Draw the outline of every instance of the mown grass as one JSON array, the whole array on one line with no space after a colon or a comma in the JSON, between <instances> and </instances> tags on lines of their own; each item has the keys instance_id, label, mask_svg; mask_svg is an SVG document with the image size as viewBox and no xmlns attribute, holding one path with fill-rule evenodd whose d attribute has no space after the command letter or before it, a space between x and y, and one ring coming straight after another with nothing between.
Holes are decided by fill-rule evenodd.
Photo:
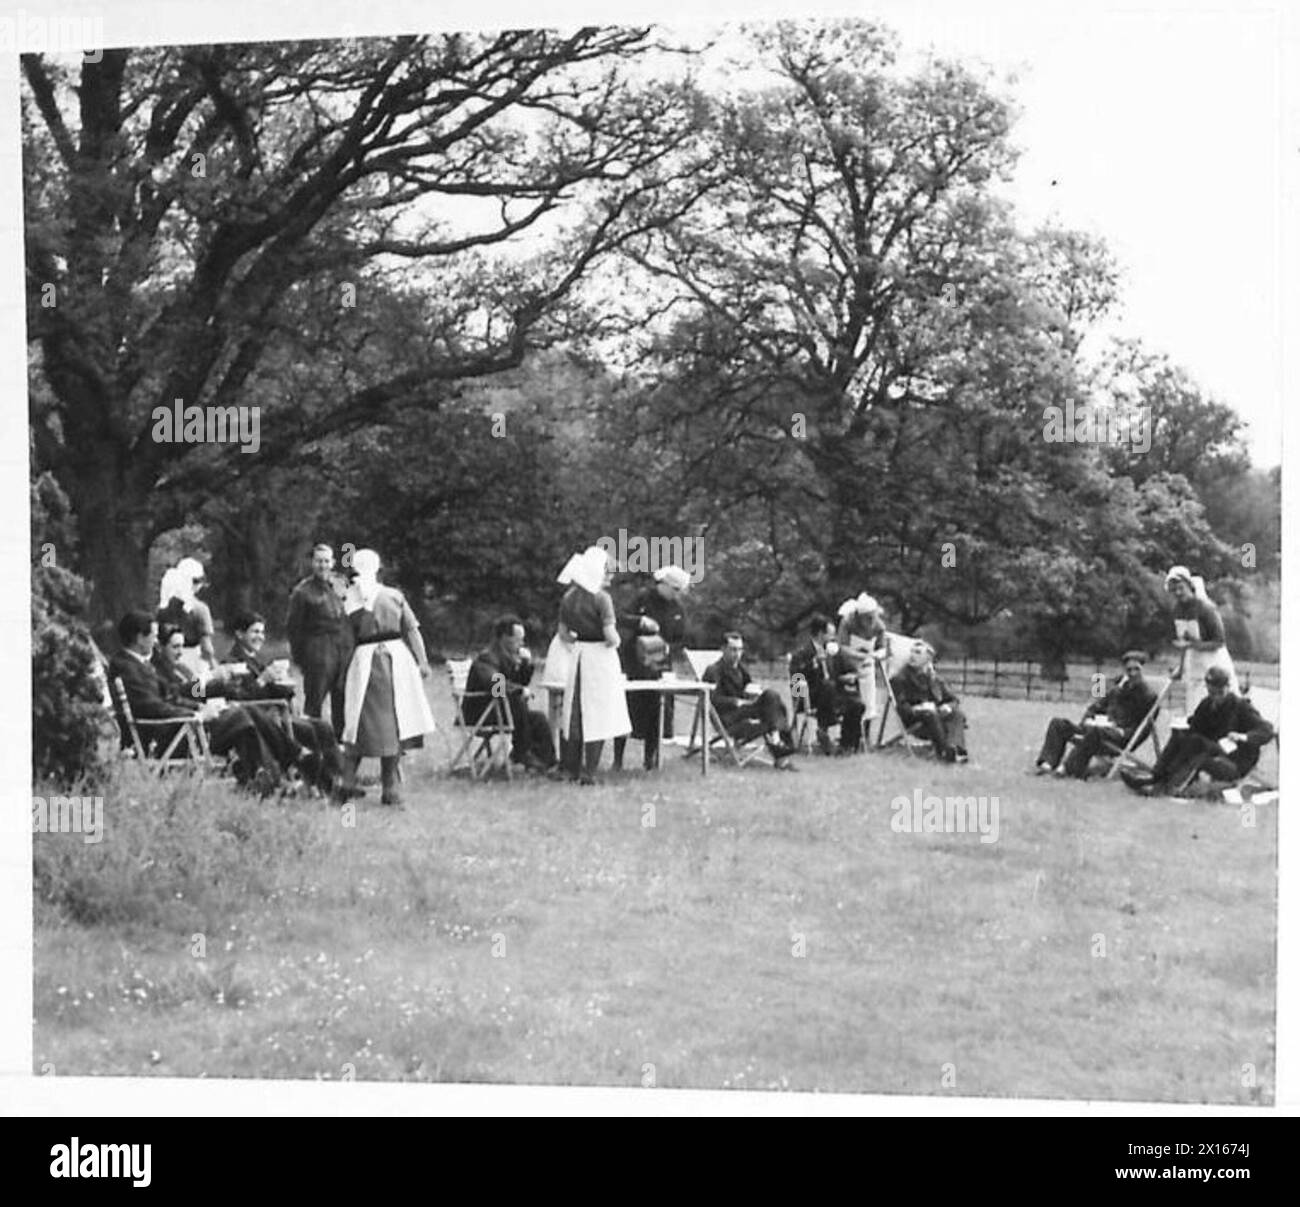
<instances>
[{"instance_id":1,"label":"mown grass","mask_svg":"<svg viewBox=\"0 0 1300 1207\"><path fill-rule=\"evenodd\" d=\"M660 775L631 772L588 790L535 781L470 785L441 777L443 739L413 762L404 813L363 805L350 828L339 810L317 803L253 805L212 784L108 798L105 842L86 847L76 835L38 835L34 1064L62 1073L589 1084L1270 1103L1273 1094L1276 809L1262 806L1252 828L1232 806L1141 799L1112 784L1079 785L1026 775L1051 706L971 698L973 766L958 769L892 754L802 760L800 775L719 768L705 779L674 755ZM896 834L889 802L915 791L998 797L1000 834L995 844L969 834ZM90 912L59 890L76 870ZM172 822L157 820L171 792Z\"/></svg>"}]
</instances>

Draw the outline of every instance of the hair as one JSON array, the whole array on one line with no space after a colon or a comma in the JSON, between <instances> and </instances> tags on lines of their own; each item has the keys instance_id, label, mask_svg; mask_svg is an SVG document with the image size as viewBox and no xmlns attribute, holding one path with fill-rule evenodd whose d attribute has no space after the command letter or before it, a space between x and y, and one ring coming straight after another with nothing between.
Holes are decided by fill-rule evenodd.
<instances>
[{"instance_id":1,"label":"hair","mask_svg":"<svg viewBox=\"0 0 1300 1207\"><path fill-rule=\"evenodd\" d=\"M167 645L171 638L178 633L184 634L184 629L182 625L169 621L159 622L158 635L159 645L163 646Z\"/></svg>"},{"instance_id":2,"label":"hair","mask_svg":"<svg viewBox=\"0 0 1300 1207\"><path fill-rule=\"evenodd\" d=\"M333 547L323 542L322 543L318 543L313 546L311 552L313 556L318 552L324 551L333 556Z\"/></svg>"},{"instance_id":3,"label":"hair","mask_svg":"<svg viewBox=\"0 0 1300 1207\"><path fill-rule=\"evenodd\" d=\"M231 623L231 631L237 633L246 631L258 623L265 624L265 617L256 611L245 610L238 613Z\"/></svg>"},{"instance_id":4,"label":"hair","mask_svg":"<svg viewBox=\"0 0 1300 1207\"><path fill-rule=\"evenodd\" d=\"M810 634L819 635L824 631L827 626L833 623L829 617L822 613L818 612L813 614L808 621L808 630Z\"/></svg>"},{"instance_id":5,"label":"hair","mask_svg":"<svg viewBox=\"0 0 1300 1207\"><path fill-rule=\"evenodd\" d=\"M141 636L148 633L157 620L151 613L141 610L133 610L127 612L120 621L118 627L118 636L124 646L131 646Z\"/></svg>"},{"instance_id":6,"label":"hair","mask_svg":"<svg viewBox=\"0 0 1300 1207\"><path fill-rule=\"evenodd\" d=\"M735 641L743 643L743 635L738 631L733 630L723 633L723 644L725 645Z\"/></svg>"},{"instance_id":7,"label":"hair","mask_svg":"<svg viewBox=\"0 0 1300 1207\"><path fill-rule=\"evenodd\" d=\"M525 627L523 621L517 616L513 614L506 614L497 618L493 623L492 631L494 638L498 639L509 635L515 626Z\"/></svg>"}]
</instances>

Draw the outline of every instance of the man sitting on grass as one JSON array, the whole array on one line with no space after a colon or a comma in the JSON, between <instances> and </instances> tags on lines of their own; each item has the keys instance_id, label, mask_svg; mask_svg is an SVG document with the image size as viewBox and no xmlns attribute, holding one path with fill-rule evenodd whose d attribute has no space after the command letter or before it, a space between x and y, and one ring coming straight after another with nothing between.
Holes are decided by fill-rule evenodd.
<instances>
[{"instance_id":1,"label":"man sitting on grass","mask_svg":"<svg viewBox=\"0 0 1300 1207\"><path fill-rule=\"evenodd\" d=\"M957 698L935 671L933 664L934 650L925 641L915 640L912 645L909 661L890 681L902 722L910 731L915 727L923 737L931 741L940 758L949 762L967 762L968 758L965 742L966 721Z\"/></svg>"},{"instance_id":2,"label":"man sitting on grass","mask_svg":"<svg viewBox=\"0 0 1300 1207\"><path fill-rule=\"evenodd\" d=\"M743 637L737 632L727 632L721 658L704 670L703 681L716 685L711 700L719 719L732 738L744 742L762 733L777 770L796 770L790 760L796 748L785 704L779 693L768 688L754 696L749 693L751 677L741 661L744 651Z\"/></svg>"},{"instance_id":3,"label":"man sitting on grass","mask_svg":"<svg viewBox=\"0 0 1300 1207\"><path fill-rule=\"evenodd\" d=\"M1261 750L1273 737L1273 727L1261 717L1250 701L1231 692L1229 675L1221 666L1213 665L1206 670L1204 680L1208 694L1197 707L1185 728L1175 728L1151 774L1123 771L1120 776L1130 788L1145 795L1160 795L1190 783L1199 772L1204 771L1214 780L1233 781L1249 773L1258 762Z\"/></svg>"},{"instance_id":4,"label":"man sitting on grass","mask_svg":"<svg viewBox=\"0 0 1300 1207\"><path fill-rule=\"evenodd\" d=\"M1147 654L1138 650L1128 650L1123 656L1124 674L1104 696L1090 704L1078 725L1066 718L1056 717L1049 722L1043 745L1035 765L1036 774L1052 773L1086 780L1091 759L1102 752L1107 740L1126 749L1156 702L1156 695L1142 675ZM1066 748L1071 742L1074 747L1066 757Z\"/></svg>"}]
</instances>

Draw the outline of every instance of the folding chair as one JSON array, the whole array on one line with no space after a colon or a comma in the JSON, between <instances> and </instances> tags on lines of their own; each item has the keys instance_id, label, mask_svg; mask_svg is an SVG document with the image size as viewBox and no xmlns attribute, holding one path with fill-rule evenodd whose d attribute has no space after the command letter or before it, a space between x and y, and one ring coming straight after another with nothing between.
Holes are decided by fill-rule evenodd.
<instances>
[{"instance_id":1,"label":"folding chair","mask_svg":"<svg viewBox=\"0 0 1300 1207\"><path fill-rule=\"evenodd\" d=\"M1162 752L1162 744L1155 724L1164 700L1176 680L1171 677L1161 690L1152 706L1127 743L1123 745L1107 738L1103 743L1103 753L1113 759L1105 777L1108 781L1114 778L1126 767L1134 767L1148 772L1152 771ZM1152 742L1154 757L1149 764L1135 753L1148 739Z\"/></svg>"},{"instance_id":2,"label":"folding chair","mask_svg":"<svg viewBox=\"0 0 1300 1207\"><path fill-rule=\"evenodd\" d=\"M204 724L196 717L164 719L138 719L134 717L122 679L114 676L110 685L124 751L161 776L165 771L173 767L197 765L204 771L214 764ZM144 741L147 733L169 728L176 731L164 749L156 753L154 743ZM187 753L183 755L177 753L183 744Z\"/></svg>"},{"instance_id":3,"label":"folding chair","mask_svg":"<svg viewBox=\"0 0 1300 1207\"><path fill-rule=\"evenodd\" d=\"M880 663L876 663L877 671L884 680L887 696L882 712L876 740L876 750L888 750L902 744L909 758L918 751L936 755L933 742L920 732L920 722L914 722L910 725L904 724L888 673ZM898 731L886 741L885 736L892 709Z\"/></svg>"},{"instance_id":4,"label":"folding chair","mask_svg":"<svg viewBox=\"0 0 1300 1207\"><path fill-rule=\"evenodd\" d=\"M765 744L758 740L764 735L759 721L744 722L748 731L752 726L752 732L734 735L725 728L712 699L709 695L703 705L708 708L711 733L709 745L711 753L715 747L720 747L737 767L744 767L752 761L773 765ZM684 653L697 680L703 682L705 672L721 655L716 651L686 649ZM693 718L690 737L684 757L700 753L702 749L702 741L696 742L700 719L698 710ZM751 684L750 692L757 695L759 689Z\"/></svg>"},{"instance_id":5,"label":"folding chair","mask_svg":"<svg viewBox=\"0 0 1300 1207\"><path fill-rule=\"evenodd\" d=\"M452 730L463 735L448 768L449 775L466 770L473 779L482 779L494 770L501 770L507 780L512 779L510 756L513 739L513 721L506 697L494 692L468 692L467 685L472 659L447 661L454 709ZM471 714L480 713L477 722L466 721L464 706L468 701Z\"/></svg>"}]
</instances>

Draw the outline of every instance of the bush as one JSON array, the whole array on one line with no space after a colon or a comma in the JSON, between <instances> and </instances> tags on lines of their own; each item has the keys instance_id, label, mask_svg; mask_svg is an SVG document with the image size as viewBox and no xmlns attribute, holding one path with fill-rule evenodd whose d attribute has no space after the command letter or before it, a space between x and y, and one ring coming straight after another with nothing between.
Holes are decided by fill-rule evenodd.
<instances>
[{"instance_id":1,"label":"bush","mask_svg":"<svg viewBox=\"0 0 1300 1207\"><path fill-rule=\"evenodd\" d=\"M152 923L185 933L212 930L226 913L246 903L249 897L272 897L321 842L321 830L312 821L324 806L319 803L266 803L236 790L231 783L181 771L161 778L130 760L120 760L92 786L83 781L71 787L36 785L36 795L96 795L104 798L102 839L88 844L80 834L38 833L33 834L33 875L36 900L57 911L65 920L84 925L131 922Z\"/></svg>"},{"instance_id":2,"label":"bush","mask_svg":"<svg viewBox=\"0 0 1300 1207\"><path fill-rule=\"evenodd\" d=\"M33 724L34 774L68 780L101 773L106 755L116 743L116 728L104 707L102 685L96 677L97 658L85 617L90 588L81 577L57 563L72 552L68 501L51 476L44 473L33 483L31 497L33 559L31 589Z\"/></svg>"}]
</instances>

